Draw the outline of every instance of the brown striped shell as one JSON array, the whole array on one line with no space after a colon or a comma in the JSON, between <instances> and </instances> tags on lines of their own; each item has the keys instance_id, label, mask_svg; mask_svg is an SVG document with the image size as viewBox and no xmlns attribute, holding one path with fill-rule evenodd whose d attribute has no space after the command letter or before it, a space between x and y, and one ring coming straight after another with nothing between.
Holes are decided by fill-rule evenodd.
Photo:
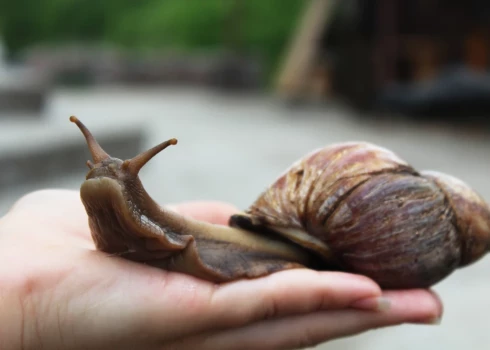
<instances>
[{"instance_id":1,"label":"brown striped shell","mask_svg":"<svg viewBox=\"0 0 490 350\"><path fill-rule=\"evenodd\" d=\"M440 281L459 267L473 263L484 255L490 248L490 210L484 200L463 182L448 175L435 172L418 172L392 152L372 144L350 142L331 146L312 152L295 163L285 172L241 215L232 216L230 225L249 229L273 231L281 236L315 252L322 257L326 267L362 274L372 278L384 288L399 288L428 287Z\"/></svg>"}]
</instances>

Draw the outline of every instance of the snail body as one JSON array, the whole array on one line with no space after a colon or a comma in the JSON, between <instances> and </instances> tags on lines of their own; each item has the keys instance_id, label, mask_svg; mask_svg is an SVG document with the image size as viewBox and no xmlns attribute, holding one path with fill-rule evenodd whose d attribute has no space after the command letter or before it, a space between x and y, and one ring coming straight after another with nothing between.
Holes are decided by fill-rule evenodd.
<instances>
[{"instance_id":1,"label":"snail body","mask_svg":"<svg viewBox=\"0 0 490 350\"><path fill-rule=\"evenodd\" d=\"M281 270L303 267L351 272L368 276L385 289L416 288L428 287L442 280L458 268L469 265L484 256L490 248L490 209L482 198L463 182L451 176L435 172L419 172L389 150L365 142L336 144L311 152L296 162L272 183L245 212L231 216L228 226L213 225L181 216L158 205L146 192L138 177L139 170L154 156L167 147L178 142L173 138L129 160L122 161L105 153L85 126L76 117L71 117L84 134L95 164L87 163L90 169L80 191L81 199L87 211L90 229L97 249L103 252L171 271L177 271L215 282L225 282L238 279L259 277Z\"/></svg>"}]
</instances>

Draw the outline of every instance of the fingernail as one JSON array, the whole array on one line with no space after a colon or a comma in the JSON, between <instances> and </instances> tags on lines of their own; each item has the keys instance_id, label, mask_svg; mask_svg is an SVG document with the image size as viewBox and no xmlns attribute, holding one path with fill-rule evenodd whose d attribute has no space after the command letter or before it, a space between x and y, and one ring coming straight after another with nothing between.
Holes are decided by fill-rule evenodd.
<instances>
[{"instance_id":1,"label":"fingernail","mask_svg":"<svg viewBox=\"0 0 490 350\"><path fill-rule=\"evenodd\" d=\"M391 305L391 304L390 300L384 297L375 297L373 298L368 298L359 300L350 305L352 306L350 307L357 308L366 310L381 311L385 311L390 309Z\"/></svg>"},{"instance_id":2,"label":"fingernail","mask_svg":"<svg viewBox=\"0 0 490 350\"><path fill-rule=\"evenodd\" d=\"M442 320L442 318L440 317L434 317L430 318L419 321L411 322L414 324L434 325L440 325Z\"/></svg>"},{"instance_id":3,"label":"fingernail","mask_svg":"<svg viewBox=\"0 0 490 350\"><path fill-rule=\"evenodd\" d=\"M434 318L430 318L426 323L430 325L440 325L442 320L442 318L440 317L436 317Z\"/></svg>"}]
</instances>

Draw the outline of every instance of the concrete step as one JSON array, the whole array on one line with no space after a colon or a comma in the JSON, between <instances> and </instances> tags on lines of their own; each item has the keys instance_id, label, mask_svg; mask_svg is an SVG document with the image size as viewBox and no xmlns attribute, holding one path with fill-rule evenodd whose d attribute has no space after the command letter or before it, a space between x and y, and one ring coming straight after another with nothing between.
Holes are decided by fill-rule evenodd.
<instances>
[{"instance_id":1,"label":"concrete step","mask_svg":"<svg viewBox=\"0 0 490 350\"><path fill-rule=\"evenodd\" d=\"M33 117L40 117L52 91L52 86L46 76L41 72L25 67L21 67L3 64L0 59L0 119L24 116Z\"/></svg>"},{"instance_id":2,"label":"concrete step","mask_svg":"<svg viewBox=\"0 0 490 350\"><path fill-rule=\"evenodd\" d=\"M1 136L0 145L0 193L15 186L23 186L27 184L59 178L72 174L82 174L87 169L85 164L86 160L91 159L85 140L76 126L68 121L69 116L66 116L66 122L44 118L26 123L25 121L7 120L0 121ZM143 140L143 128L134 120L124 120L118 121L117 125L107 123L100 118L91 122L90 128L99 142L109 154L114 154L121 158L129 158L140 152Z\"/></svg>"}]
</instances>

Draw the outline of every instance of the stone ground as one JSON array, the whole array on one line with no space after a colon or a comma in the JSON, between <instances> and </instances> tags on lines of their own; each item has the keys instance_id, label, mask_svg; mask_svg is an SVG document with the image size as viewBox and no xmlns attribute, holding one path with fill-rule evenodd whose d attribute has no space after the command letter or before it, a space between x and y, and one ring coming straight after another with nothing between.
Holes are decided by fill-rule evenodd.
<instances>
[{"instance_id":1,"label":"stone ground","mask_svg":"<svg viewBox=\"0 0 490 350\"><path fill-rule=\"evenodd\" d=\"M172 137L179 138L179 144L156 157L142 172L142 179L148 191L158 202L167 203L200 199L224 200L244 208L280 173L296 159L315 148L335 142L355 140L371 141L392 149L419 169L433 168L460 177L479 191L485 199L490 200L488 151L490 143L485 134L468 133L440 125L420 125L406 122L368 122L345 110L335 107L313 107L289 108L271 99L254 96L242 97L192 90L164 89L146 89L130 90L115 87L89 90L65 90L55 92L40 123L53 130L52 137L44 137L43 142L52 142L63 133L65 138L81 138L81 133L66 119L74 113L92 129L106 133L117 133L117 125L132 125L145 131L144 148ZM486 313L490 308L490 282L487 272L490 268L490 257L465 270L457 272L434 288L441 296L445 304L445 314L440 326L415 326L407 325L374 331L329 343L318 348L328 349L399 349L488 349L490 338ZM0 189L0 215L4 214L18 197L32 190L49 187L77 189L84 177L84 172L60 173L47 181ZM25 134L20 127L8 131L10 139L13 133L24 139ZM0 118L0 136L7 137L5 129ZM42 174L42 166L31 170ZM78 160L83 165L87 157Z\"/></svg>"}]
</instances>

